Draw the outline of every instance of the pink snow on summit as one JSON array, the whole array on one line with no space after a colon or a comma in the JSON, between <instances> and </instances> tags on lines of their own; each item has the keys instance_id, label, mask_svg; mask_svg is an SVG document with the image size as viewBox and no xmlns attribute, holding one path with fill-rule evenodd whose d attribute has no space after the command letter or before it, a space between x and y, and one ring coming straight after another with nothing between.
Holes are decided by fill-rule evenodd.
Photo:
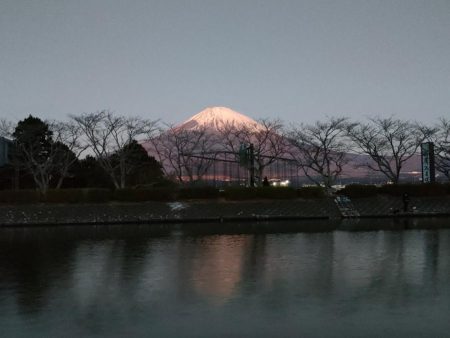
<instances>
[{"instance_id":1,"label":"pink snow on summit","mask_svg":"<svg viewBox=\"0 0 450 338\"><path fill-rule=\"evenodd\" d=\"M242 127L260 129L261 127L259 123L253 119L229 108L225 107L208 107L190 118L178 126L177 129L190 130L194 130L200 128L210 129L216 131L226 126Z\"/></svg>"}]
</instances>

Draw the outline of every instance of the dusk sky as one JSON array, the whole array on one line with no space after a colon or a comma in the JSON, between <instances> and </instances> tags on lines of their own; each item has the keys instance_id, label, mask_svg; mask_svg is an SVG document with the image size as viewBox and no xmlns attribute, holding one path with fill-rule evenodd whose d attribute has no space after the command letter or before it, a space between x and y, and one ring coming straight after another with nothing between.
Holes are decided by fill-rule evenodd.
<instances>
[{"instance_id":1,"label":"dusk sky","mask_svg":"<svg viewBox=\"0 0 450 338\"><path fill-rule=\"evenodd\" d=\"M207 0L178 1L124 0L0 0L0 116L15 120L20 119L31 113L46 119L63 119L68 115L107 109L123 114L163 119L168 122L180 122L208 106L226 106L252 117L278 117L289 122L309 122L327 115L344 115L356 118L372 115L388 116L434 122L441 116L450 117L450 0L444 0L370 0L293 1Z\"/></svg>"}]
</instances>

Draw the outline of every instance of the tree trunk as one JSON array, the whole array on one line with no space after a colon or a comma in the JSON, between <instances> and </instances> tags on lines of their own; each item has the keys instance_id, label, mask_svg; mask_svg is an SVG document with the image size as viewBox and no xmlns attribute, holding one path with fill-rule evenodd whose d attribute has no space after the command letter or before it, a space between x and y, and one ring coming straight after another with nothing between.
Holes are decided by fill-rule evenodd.
<instances>
[{"instance_id":1,"label":"tree trunk","mask_svg":"<svg viewBox=\"0 0 450 338\"><path fill-rule=\"evenodd\" d=\"M55 188L58 190L62 188L61 187L65 178L66 176L67 178L67 171L64 171L61 173L56 186Z\"/></svg>"}]
</instances>

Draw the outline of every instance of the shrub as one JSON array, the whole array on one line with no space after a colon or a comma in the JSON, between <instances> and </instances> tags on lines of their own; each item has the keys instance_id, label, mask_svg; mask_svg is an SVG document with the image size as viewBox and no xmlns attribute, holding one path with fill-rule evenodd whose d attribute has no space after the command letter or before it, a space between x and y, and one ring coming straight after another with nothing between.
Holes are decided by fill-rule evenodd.
<instances>
[{"instance_id":1,"label":"shrub","mask_svg":"<svg viewBox=\"0 0 450 338\"><path fill-rule=\"evenodd\" d=\"M132 202L155 201L170 201L175 199L175 190L171 188L155 188L151 189L118 189L114 191L113 198L115 201L126 202Z\"/></svg>"},{"instance_id":2,"label":"shrub","mask_svg":"<svg viewBox=\"0 0 450 338\"><path fill-rule=\"evenodd\" d=\"M349 185L336 193L339 195L345 195L351 197L370 197L379 194L394 196L401 196L406 193L412 196L420 197L423 196L442 196L450 193L449 185L434 183L432 184L408 184L386 185L379 187L372 185Z\"/></svg>"},{"instance_id":3,"label":"shrub","mask_svg":"<svg viewBox=\"0 0 450 338\"><path fill-rule=\"evenodd\" d=\"M450 194L450 183L444 183L443 186L446 192L446 194Z\"/></svg>"},{"instance_id":4,"label":"shrub","mask_svg":"<svg viewBox=\"0 0 450 338\"><path fill-rule=\"evenodd\" d=\"M85 189L71 189L49 190L45 196L43 196L43 201L50 203L102 203L110 201L112 197L112 192L108 189L97 189L93 188L89 189L87 188Z\"/></svg>"},{"instance_id":5,"label":"shrub","mask_svg":"<svg viewBox=\"0 0 450 338\"><path fill-rule=\"evenodd\" d=\"M343 189L340 190L336 193L339 195L345 195L349 197L369 197L376 196L378 192L378 188L374 185L368 185L350 184L352 185L348 185Z\"/></svg>"},{"instance_id":6,"label":"shrub","mask_svg":"<svg viewBox=\"0 0 450 338\"><path fill-rule=\"evenodd\" d=\"M378 191L381 194L385 194L395 196L400 196L406 193L412 196L442 196L446 194L446 189L445 185L440 184L436 183L430 184L405 184L389 185L385 185L379 188Z\"/></svg>"},{"instance_id":7,"label":"shrub","mask_svg":"<svg viewBox=\"0 0 450 338\"><path fill-rule=\"evenodd\" d=\"M153 182L147 184L143 184L135 185L132 187L135 189L142 189L142 190L158 188L170 188L175 189L179 187L179 184L175 181L164 178L160 178Z\"/></svg>"},{"instance_id":8,"label":"shrub","mask_svg":"<svg viewBox=\"0 0 450 338\"><path fill-rule=\"evenodd\" d=\"M2 190L0 193L0 203L22 204L35 203L40 202L41 198L41 194L36 190Z\"/></svg>"},{"instance_id":9,"label":"shrub","mask_svg":"<svg viewBox=\"0 0 450 338\"><path fill-rule=\"evenodd\" d=\"M310 187L303 187L299 189L297 189L297 196L301 198L321 198L325 197L325 190L321 187L316 187L312 186Z\"/></svg>"},{"instance_id":10,"label":"shrub","mask_svg":"<svg viewBox=\"0 0 450 338\"><path fill-rule=\"evenodd\" d=\"M214 199L219 197L219 191L217 188L209 186L204 186L202 187L189 187L181 188L178 192L178 198L181 199Z\"/></svg>"},{"instance_id":11,"label":"shrub","mask_svg":"<svg viewBox=\"0 0 450 338\"><path fill-rule=\"evenodd\" d=\"M98 203L107 202L111 200L113 196L112 191L108 189L82 189L84 194L84 202L88 203L93 202Z\"/></svg>"},{"instance_id":12,"label":"shrub","mask_svg":"<svg viewBox=\"0 0 450 338\"><path fill-rule=\"evenodd\" d=\"M49 190L46 195L46 196L43 197L43 200L48 203L79 203L84 201L84 197L82 189L64 189L62 190Z\"/></svg>"},{"instance_id":13,"label":"shrub","mask_svg":"<svg viewBox=\"0 0 450 338\"><path fill-rule=\"evenodd\" d=\"M223 193L224 197L229 200L238 200L261 199L291 199L297 197L297 193L295 189L286 187L267 187L253 188L237 187L232 188L227 188Z\"/></svg>"}]
</instances>

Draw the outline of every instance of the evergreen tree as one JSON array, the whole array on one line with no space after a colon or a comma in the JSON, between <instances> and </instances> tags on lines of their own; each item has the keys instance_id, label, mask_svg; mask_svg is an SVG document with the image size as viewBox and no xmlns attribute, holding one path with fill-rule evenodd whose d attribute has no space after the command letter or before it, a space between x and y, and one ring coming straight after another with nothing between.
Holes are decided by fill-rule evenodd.
<instances>
[{"instance_id":1,"label":"evergreen tree","mask_svg":"<svg viewBox=\"0 0 450 338\"><path fill-rule=\"evenodd\" d=\"M36 185L39 190L44 193L48 190L54 167L52 132L47 123L36 117L30 115L18 123L13 133L14 143L12 155L12 164L19 170L24 169L31 174Z\"/></svg>"}]
</instances>

